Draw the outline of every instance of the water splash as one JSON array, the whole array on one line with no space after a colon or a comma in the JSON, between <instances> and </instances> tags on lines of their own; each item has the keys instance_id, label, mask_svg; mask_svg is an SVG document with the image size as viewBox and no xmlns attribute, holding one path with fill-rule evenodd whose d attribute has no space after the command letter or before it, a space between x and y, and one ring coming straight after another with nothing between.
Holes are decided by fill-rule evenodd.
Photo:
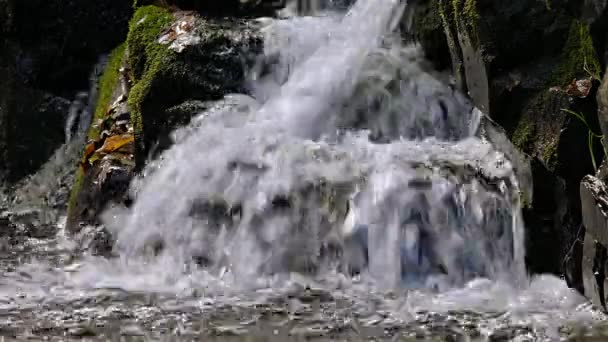
<instances>
[{"instance_id":1,"label":"water splash","mask_svg":"<svg viewBox=\"0 0 608 342\"><path fill-rule=\"evenodd\" d=\"M318 18L326 32L312 31L308 34L290 19L267 28L266 55L280 61L270 68L271 83L253 80L253 89L263 95L255 99L234 95L216 109L202 114L188 127L175 132L176 144L146 169L146 176L133 185L136 201L129 210L105 214L105 222L117 239L116 247L125 265L143 260L152 265L156 264L168 279L178 279L185 270L202 264L208 272L233 279L234 285L256 284L260 277L292 272L315 273L331 267L368 273L384 287L404 286L442 289L461 285L475 277L521 279L523 274L522 230L517 199L517 185L510 164L489 145L471 136L479 121L469 102L426 71L421 53L415 46L404 47L393 31L406 3L393 0L357 1L345 15ZM281 39L295 34L304 34L303 40Z\"/></svg>"},{"instance_id":2,"label":"water splash","mask_svg":"<svg viewBox=\"0 0 608 342\"><path fill-rule=\"evenodd\" d=\"M256 322L265 307L278 310L294 291L306 296L305 287L319 288L336 301L335 308L321 308L335 322L345 322L339 329L378 328L380 337L397 325L417 335L421 328L476 330L484 340L495 340L494 332L524 327L531 340L555 340L562 336L562 326L572 324L584 328L604 318L561 280L548 276L526 279L523 268L523 235L515 177L510 163L489 144L474 137L480 118L466 99L439 81L439 76L428 69L418 48L403 45L391 30L401 5L390 0L359 1L347 18L336 12L322 16L274 21L267 27L266 51L250 83L253 96L232 94L173 133L174 146L148 165L143 176L131 185L136 201L131 209L107 212L103 219L115 235L118 258L81 257L74 241L58 241L58 261L48 261L51 247L31 250L45 261L27 263L15 269L1 266L0 307L13 315L19 308L31 313L37 326L42 317L57 316L57 308L72 306L69 316L99 322L116 307L105 302L111 297L126 309L120 320L137 312L142 292L152 303L141 310L158 311L159 326L164 327L168 307L177 308L180 320L209 321L196 317L184 318L183 313L227 306L253 309ZM300 315L288 313L295 320L283 325L303 326ZM385 290L401 287L395 296ZM352 304L338 308L341 299Z\"/></svg>"}]
</instances>

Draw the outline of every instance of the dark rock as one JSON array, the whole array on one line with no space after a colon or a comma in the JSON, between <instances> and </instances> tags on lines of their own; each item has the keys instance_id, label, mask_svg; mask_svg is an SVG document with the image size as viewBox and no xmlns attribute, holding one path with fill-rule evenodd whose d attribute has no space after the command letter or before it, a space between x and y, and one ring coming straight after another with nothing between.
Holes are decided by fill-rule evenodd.
<instances>
[{"instance_id":1,"label":"dark rock","mask_svg":"<svg viewBox=\"0 0 608 342\"><path fill-rule=\"evenodd\" d=\"M605 74L600 87L597 93L598 117L602 133L604 136L608 136L608 69Z\"/></svg>"},{"instance_id":2,"label":"dark rock","mask_svg":"<svg viewBox=\"0 0 608 342\"><path fill-rule=\"evenodd\" d=\"M582 208L583 220L587 234L591 234L596 239L605 246L608 245L608 193L605 184L594 176L587 176L582 181L580 187Z\"/></svg>"},{"instance_id":3,"label":"dark rock","mask_svg":"<svg viewBox=\"0 0 608 342\"><path fill-rule=\"evenodd\" d=\"M85 251L92 255L95 255L108 257L112 256L112 252L114 241L111 235L104 226L98 226L86 225L79 233L74 235L74 239L82 251Z\"/></svg>"},{"instance_id":4,"label":"dark rock","mask_svg":"<svg viewBox=\"0 0 608 342\"><path fill-rule=\"evenodd\" d=\"M584 294L595 305L600 308L605 308L605 289L604 285L605 279L605 265L607 258L606 248L600 243L590 234L586 234L584 241L582 263L582 267Z\"/></svg>"},{"instance_id":5,"label":"dark rock","mask_svg":"<svg viewBox=\"0 0 608 342\"><path fill-rule=\"evenodd\" d=\"M143 167L148 158L159 153L173 143L170 134L175 128L187 124L193 116L208 108L214 100L218 100L230 93L246 93L243 59L262 50L261 33L253 21L242 19L216 19L204 18L190 12L179 12L171 13L167 9L155 6L145 6L138 9L131 21L127 42L128 51L122 50L112 55L100 83L100 98L98 102L95 120L103 123L93 129L89 138L95 141L95 150L103 145L103 140L112 135L117 125L128 129L123 134L133 134L135 138L134 151L130 152L135 161L135 165L119 156L113 159L103 158L80 170L74 185L68 211L68 231L77 232L83 224L95 224L99 215L108 204L128 205L130 199L127 192L132 176ZM167 35L173 24L186 21L192 29L177 36Z\"/></svg>"},{"instance_id":6,"label":"dark rock","mask_svg":"<svg viewBox=\"0 0 608 342\"><path fill-rule=\"evenodd\" d=\"M547 1L438 0L434 19L441 21L451 59L451 65L457 87L470 95L475 105L497 122L519 150L530 156L532 165L533 190L532 201L524 204L524 217L527 225L528 267L535 272L565 273L572 285L580 280L580 255L583 247L580 241L581 214L579 184L583 176L593 173L604 152L598 138L593 141L591 151L588 147L588 129L598 133L597 104L601 105L601 90L595 103L595 86L587 97L573 97L562 90L574 79L598 78L604 60L600 56L606 52L606 1ZM588 127L574 116L562 110L569 110L578 114L586 120Z\"/></svg>"},{"instance_id":7,"label":"dark rock","mask_svg":"<svg viewBox=\"0 0 608 342\"><path fill-rule=\"evenodd\" d=\"M477 135L488 141L499 151L503 153L511 163L518 180L522 195L521 194L522 205L525 207L532 203L535 192L533 186L534 183L533 170L531 163L531 157L519 150L509 139L504 129L489 117L480 112L481 117L480 126ZM537 182L541 183L542 178L538 178Z\"/></svg>"},{"instance_id":8,"label":"dark rock","mask_svg":"<svg viewBox=\"0 0 608 342\"><path fill-rule=\"evenodd\" d=\"M14 1L13 31L15 40L19 43L20 52L16 55L20 79L25 85L37 87L66 96L65 92L76 91L88 88L88 75L92 66L97 60L99 55L107 52L123 40L127 32L127 23L132 11L130 4L126 1L96 0L75 1L51 0L32 0L28 1Z\"/></svg>"},{"instance_id":9,"label":"dark rock","mask_svg":"<svg viewBox=\"0 0 608 342\"><path fill-rule=\"evenodd\" d=\"M194 10L206 16L237 17L252 17L272 15L275 10L285 6L286 1L266 0L227 0L219 1L197 0L134 0L134 7L150 5L155 5L167 7L175 7L181 10Z\"/></svg>"},{"instance_id":10,"label":"dark rock","mask_svg":"<svg viewBox=\"0 0 608 342\"><path fill-rule=\"evenodd\" d=\"M171 144L169 134L175 127L186 124L192 117L172 108L187 101L201 101L218 100L228 93L247 93L244 83L245 73L243 62L249 56L256 55L261 51L262 43L261 34L252 21L237 19L213 19L198 17L174 18L171 14L160 8L147 6L139 9L131 22L131 28L128 38L129 50L129 66L133 72L133 88L129 96L129 104L135 126L138 167L142 165L152 147L158 153ZM178 48L170 42L159 44L158 40L164 32L175 20L192 20L193 29L184 40L191 42Z\"/></svg>"},{"instance_id":11,"label":"dark rock","mask_svg":"<svg viewBox=\"0 0 608 342\"><path fill-rule=\"evenodd\" d=\"M523 216L527 227L534 227L526 230L526 263L530 271L534 273L560 273L562 269L562 260L563 226L566 219L567 202L565 196L565 183L555 175L537 158L532 157L519 150L509 139L504 129L483 113L479 131L477 135L487 140L498 150L505 154L512 164L519 183ZM552 240L558 243L545 243Z\"/></svg>"},{"instance_id":12,"label":"dark rock","mask_svg":"<svg viewBox=\"0 0 608 342\"><path fill-rule=\"evenodd\" d=\"M581 181L580 190L583 222L585 229L585 233L581 265L581 279L584 290L584 294L591 299L593 303L599 306L605 306L604 289L605 265L607 259L606 252L606 247L608 244L608 194L605 183L593 176L587 176Z\"/></svg>"},{"instance_id":13,"label":"dark rock","mask_svg":"<svg viewBox=\"0 0 608 342\"><path fill-rule=\"evenodd\" d=\"M428 1L417 1L413 3L409 2L406 10L412 13L408 16L408 12L404 16L404 21L402 25L405 31L404 35L408 38L420 43L425 52L425 56L433 63L436 69L441 70L448 69L451 63L450 56L450 52L441 19L439 13L439 0L430 0Z\"/></svg>"},{"instance_id":14,"label":"dark rock","mask_svg":"<svg viewBox=\"0 0 608 342\"><path fill-rule=\"evenodd\" d=\"M0 85L0 172L0 182L14 183L39 168L64 141L64 123L69 101L77 91L89 88L89 75L91 67L101 55L126 37L128 19L131 11L130 4L124 2L104 1L50 1L34 0L30 1L2 0L0 4L1 39L3 48L0 54L0 77L3 81Z\"/></svg>"}]
</instances>

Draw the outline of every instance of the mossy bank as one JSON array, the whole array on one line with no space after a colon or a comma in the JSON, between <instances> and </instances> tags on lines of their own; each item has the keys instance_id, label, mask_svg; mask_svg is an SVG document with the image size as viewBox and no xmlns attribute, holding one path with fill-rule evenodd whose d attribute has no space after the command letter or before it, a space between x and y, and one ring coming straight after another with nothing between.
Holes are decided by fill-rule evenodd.
<instances>
[{"instance_id":1,"label":"mossy bank","mask_svg":"<svg viewBox=\"0 0 608 342\"><path fill-rule=\"evenodd\" d=\"M176 127L187 123L198 111L188 104L219 100L227 93L247 93L244 87L245 75L243 60L260 53L262 46L261 34L251 20L238 18L222 19L206 17L192 12L175 11L165 7L150 5L138 7L129 23L129 32L124 43L116 48L111 55L99 84L100 94L96 107L94 123L89 132L89 137L95 149L102 148L104 139L113 134L117 120L109 117L128 116L128 130L120 134L134 134L133 163L123 163L113 167L122 170L112 181L102 171L106 158L90 158L92 148L86 151L73 189L68 212L68 227L74 232L80 223L95 223L98 215L109 203L128 204L126 190L132 176L144 167L147 160L171 145L170 132ZM175 28L177 24L187 28L183 43L178 47L173 43L177 38ZM111 106L121 107L121 101L125 102L125 109L119 110ZM102 131L109 131L105 136ZM99 179L103 173L103 180Z\"/></svg>"}]
</instances>

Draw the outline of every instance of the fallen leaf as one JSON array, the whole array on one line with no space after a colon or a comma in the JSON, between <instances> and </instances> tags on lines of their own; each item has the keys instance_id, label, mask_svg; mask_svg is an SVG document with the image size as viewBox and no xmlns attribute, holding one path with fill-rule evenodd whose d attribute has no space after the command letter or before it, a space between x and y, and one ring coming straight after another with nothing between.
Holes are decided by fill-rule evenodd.
<instances>
[{"instance_id":1,"label":"fallen leaf","mask_svg":"<svg viewBox=\"0 0 608 342\"><path fill-rule=\"evenodd\" d=\"M90 142L85 148L85 152L84 154L85 158L86 158L92 154L95 150L95 142Z\"/></svg>"},{"instance_id":2,"label":"fallen leaf","mask_svg":"<svg viewBox=\"0 0 608 342\"><path fill-rule=\"evenodd\" d=\"M111 136L105 139L103 146L96 151L96 153L103 153L108 154L113 152L117 150L126 145L134 142L134 136L131 134L125 134L119 135Z\"/></svg>"}]
</instances>

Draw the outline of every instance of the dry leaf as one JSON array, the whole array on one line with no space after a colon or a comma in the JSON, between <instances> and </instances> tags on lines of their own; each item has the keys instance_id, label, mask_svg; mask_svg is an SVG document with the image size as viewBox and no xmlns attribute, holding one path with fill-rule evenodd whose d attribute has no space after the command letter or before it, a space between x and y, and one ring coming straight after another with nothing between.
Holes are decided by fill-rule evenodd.
<instances>
[{"instance_id":1,"label":"dry leaf","mask_svg":"<svg viewBox=\"0 0 608 342\"><path fill-rule=\"evenodd\" d=\"M111 136L105 139L103 146L96 151L96 153L101 153L108 154L113 152L128 144L134 143L134 136L130 134L125 134L123 135L119 135Z\"/></svg>"}]
</instances>

